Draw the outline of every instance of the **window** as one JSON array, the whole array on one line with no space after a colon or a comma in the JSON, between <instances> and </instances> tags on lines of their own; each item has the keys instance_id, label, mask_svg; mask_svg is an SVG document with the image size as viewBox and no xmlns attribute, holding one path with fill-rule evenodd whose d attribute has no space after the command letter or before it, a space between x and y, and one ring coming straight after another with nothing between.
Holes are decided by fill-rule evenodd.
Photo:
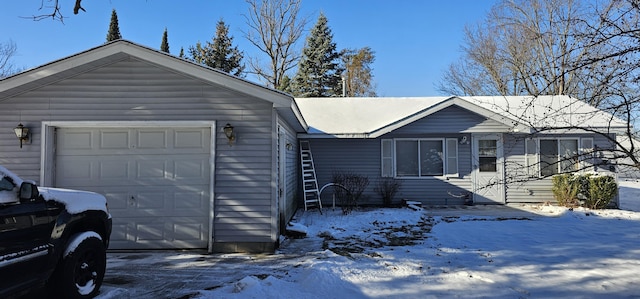
<instances>
[{"instance_id":1,"label":"window","mask_svg":"<svg viewBox=\"0 0 640 299\"><path fill-rule=\"evenodd\" d=\"M497 140L478 140L478 147L479 169L480 172L497 172Z\"/></svg>"},{"instance_id":2,"label":"window","mask_svg":"<svg viewBox=\"0 0 640 299\"><path fill-rule=\"evenodd\" d=\"M458 171L458 144L456 138L444 139L400 139L396 140L388 139L382 140L381 145L381 155L382 171L381 176L386 177L394 176L401 177L427 177L449 175L457 175Z\"/></svg>"},{"instance_id":3,"label":"window","mask_svg":"<svg viewBox=\"0 0 640 299\"><path fill-rule=\"evenodd\" d=\"M579 138L541 138L539 139L527 139L525 142L525 157L528 173L532 176L551 176L555 174L575 171L580 170L579 147ZM581 152L585 151L584 146L593 147L593 140L590 138L583 138Z\"/></svg>"}]
</instances>

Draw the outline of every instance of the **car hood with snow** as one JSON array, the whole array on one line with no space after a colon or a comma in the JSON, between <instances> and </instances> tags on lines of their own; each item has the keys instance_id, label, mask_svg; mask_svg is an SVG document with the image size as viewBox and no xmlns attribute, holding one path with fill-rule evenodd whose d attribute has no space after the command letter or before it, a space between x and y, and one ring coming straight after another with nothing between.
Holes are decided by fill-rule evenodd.
<instances>
[{"instance_id":1,"label":"car hood with snow","mask_svg":"<svg viewBox=\"0 0 640 299\"><path fill-rule=\"evenodd\" d=\"M64 204L67 211L71 214L76 214L84 211L93 210L108 212L106 208L107 204L106 198L102 195L94 192L66 189L43 187L39 187L38 190L43 198L48 201L55 201Z\"/></svg>"}]
</instances>

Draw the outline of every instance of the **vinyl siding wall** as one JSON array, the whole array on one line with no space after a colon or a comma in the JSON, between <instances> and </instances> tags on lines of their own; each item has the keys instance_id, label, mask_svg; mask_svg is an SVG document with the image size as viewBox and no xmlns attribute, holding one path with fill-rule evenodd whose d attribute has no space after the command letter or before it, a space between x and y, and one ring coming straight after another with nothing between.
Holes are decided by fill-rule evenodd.
<instances>
[{"instance_id":1,"label":"vinyl siding wall","mask_svg":"<svg viewBox=\"0 0 640 299\"><path fill-rule=\"evenodd\" d=\"M166 121L171 120L216 121L215 192L214 241L222 243L229 242L274 243L277 229L272 223L272 206L274 202L272 195L272 130L274 123L272 103L226 89L220 86L214 86L164 68L130 58L9 98L0 99L0 163L25 178L37 181L40 173L41 121ZM12 129L20 122L31 129L31 140L21 150ZM235 126L236 142L230 147L221 129L227 122Z\"/></svg>"},{"instance_id":2,"label":"vinyl siding wall","mask_svg":"<svg viewBox=\"0 0 640 299\"><path fill-rule=\"evenodd\" d=\"M285 229L284 225L293 217L297 209L298 182L300 177L299 166L300 168L299 159L299 148L295 131L289 127L287 123L282 120L278 120L284 133L285 145L284 143L285 155L285 181L284 186L286 190L286 196L285 205L282 209L281 222L281 230ZM287 144L290 144L290 149L287 149Z\"/></svg>"},{"instance_id":3,"label":"vinyl siding wall","mask_svg":"<svg viewBox=\"0 0 640 299\"><path fill-rule=\"evenodd\" d=\"M455 105L443 109L433 114L393 131L393 135L412 134L441 133L445 132L450 133L465 133L488 132L507 132L509 128L500 123L477 114Z\"/></svg>"}]
</instances>

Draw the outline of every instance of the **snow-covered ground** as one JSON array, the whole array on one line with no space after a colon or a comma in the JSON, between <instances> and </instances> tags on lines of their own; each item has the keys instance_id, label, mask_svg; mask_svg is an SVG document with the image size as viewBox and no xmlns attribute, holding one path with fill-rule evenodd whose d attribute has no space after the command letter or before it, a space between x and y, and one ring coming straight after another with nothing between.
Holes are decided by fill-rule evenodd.
<instances>
[{"instance_id":1,"label":"snow-covered ground","mask_svg":"<svg viewBox=\"0 0 640 299\"><path fill-rule=\"evenodd\" d=\"M296 218L297 226L309 235L304 239L285 239L277 255L266 256L233 254L206 256L190 253L164 253L148 254L134 261L125 253L110 253L107 274L100 298L157 298L150 283L116 284L109 276L117 275L131 263L158 264L148 273L160 275L162 266L177 274L181 268L198 268L197 277L184 277L179 286L163 293L160 297L181 298L636 298L640 297L640 181L621 182L621 210L571 210L550 206L536 206L454 209L416 211L411 209L377 209L356 211L349 215L327 209L322 216L316 211L305 212ZM165 285L173 283L171 276L162 275L155 278L162 279Z\"/></svg>"}]
</instances>

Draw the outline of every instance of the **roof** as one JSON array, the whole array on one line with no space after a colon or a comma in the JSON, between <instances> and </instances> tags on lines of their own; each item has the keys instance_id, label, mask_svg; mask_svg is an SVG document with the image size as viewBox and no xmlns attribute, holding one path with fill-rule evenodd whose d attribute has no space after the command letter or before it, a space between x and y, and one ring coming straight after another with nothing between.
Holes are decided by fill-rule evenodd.
<instances>
[{"instance_id":1,"label":"roof","mask_svg":"<svg viewBox=\"0 0 640 299\"><path fill-rule=\"evenodd\" d=\"M252 96L273 103L274 107L290 124L296 126L297 131L303 131L307 129L296 103L290 95L249 81L212 68L201 65L172 55L167 53L124 40L117 40L43 65L0 80L0 100L38 88L103 66L132 57L155 65L159 67L176 71L199 80Z\"/></svg>"},{"instance_id":2,"label":"roof","mask_svg":"<svg viewBox=\"0 0 640 299\"><path fill-rule=\"evenodd\" d=\"M512 131L529 133L554 129L568 129L582 127L596 130L624 128L626 123L610 114L568 96L515 96L459 97L453 97L343 98L299 98L295 99L309 127L307 137L375 138L430 115L450 106L457 106L510 127Z\"/></svg>"}]
</instances>

